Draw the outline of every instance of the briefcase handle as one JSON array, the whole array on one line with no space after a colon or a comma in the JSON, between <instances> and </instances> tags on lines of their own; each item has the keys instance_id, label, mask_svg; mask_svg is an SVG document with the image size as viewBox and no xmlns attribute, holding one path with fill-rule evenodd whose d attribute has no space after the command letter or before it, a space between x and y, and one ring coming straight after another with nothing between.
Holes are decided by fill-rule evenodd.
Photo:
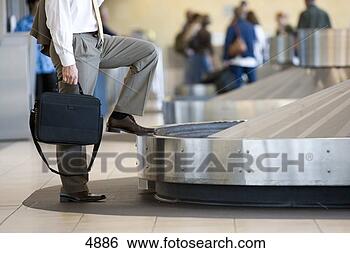
<instances>
[{"instance_id":1,"label":"briefcase handle","mask_svg":"<svg viewBox=\"0 0 350 253\"><path fill-rule=\"evenodd\" d=\"M77 85L78 85L79 93L82 95L84 95L83 89L82 88L80 82L78 82Z\"/></svg>"},{"instance_id":2,"label":"briefcase handle","mask_svg":"<svg viewBox=\"0 0 350 253\"><path fill-rule=\"evenodd\" d=\"M97 155L98 151L99 150L102 138L102 131L103 127L102 126L103 122L101 119L100 128L100 134L101 138L99 139L98 143L94 145L92 154L90 162L87 168L87 172L84 174L67 174L59 172L58 171L51 168L44 154L40 145L35 136L35 113L33 110L30 115L30 128L33 141L38 152L43 161L46 165L49 170L55 174L65 177L84 176L86 176L91 170ZM80 90L81 88L79 84Z\"/></svg>"}]
</instances>

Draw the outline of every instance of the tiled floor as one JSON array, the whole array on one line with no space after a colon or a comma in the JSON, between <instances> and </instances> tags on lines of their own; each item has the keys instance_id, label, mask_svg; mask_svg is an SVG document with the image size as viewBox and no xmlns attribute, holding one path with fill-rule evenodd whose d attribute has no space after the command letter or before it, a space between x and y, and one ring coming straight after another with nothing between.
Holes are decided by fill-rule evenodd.
<instances>
[{"instance_id":1,"label":"tiled floor","mask_svg":"<svg viewBox=\"0 0 350 253\"><path fill-rule=\"evenodd\" d=\"M235 231L234 219L215 219L181 218L170 218L158 217L154 228L153 232L161 233L184 232L188 232L205 233L203 232L212 233L234 233Z\"/></svg>"},{"instance_id":2,"label":"tiled floor","mask_svg":"<svg viewBox=\"0 0 350 253\"><path fill-rule=\"evenodd\" d=\"M22 202L34 191L41 188L60 184L59 178L49 173L42 173L42 164L37 155L34 147L29 140L7 144L2 143L0 150L0 232L244 232L350 232L350 220L317 220L313 219L303 220L283 220L276 219L272 220L262 219L221 219L183 218L107 216L78 213L59 213L33 209L23 206ZM91 180L126 177L134 176L135 173L120 172L113 169L112 163L107 166L108 170L101 172L101 166L97 163L91 175ZM131 142L116 142L107 141L103 143L102 151L108 152L127 151L135 151L135 144ZM138 121L146 125L161 125L161 115L148 115ZM45 149L54 150L51 146Z\"/></svg>"},{"instance_id":3,"label":"tiled floor","mask_svg":"<svg viewBox=\"0 0 350 253\"><path fill-rule=\"evenodd\" d=\"M5 142L0 142L0 150L10 145L11 145L11 143Z\"/></svg>"},{"instance_id":4,"label":"tiled floor","mask_svg":"<svg viewBox=\"0 0 350 253\"><path fill-rule=\"evenodd\" d=\"M236 219L235 223L238 233L245 233L250 232L259 233L263 232L270 233L278 233L283 232L294 233L299 232L310 233L314 233L321 232L314 220L281 220L261 219L257 220L257 219L244 220L240 219Z\"/></svg>"},{"instance_id":5,"label":"tiled floor","mask_svg":"<svg viewBox=\"0 0 350 253\"><path fill-rule=\"evenodd\" d=\"M102 232L106 233L119 232L129 233L131 232L144 233L148 233L152 232L152 229L155 223L156 217L130 217L124 216L124 217L93 215L83 215L83 216L79 223L74 230L74 232Z\"/></svg>"}]
</instances>

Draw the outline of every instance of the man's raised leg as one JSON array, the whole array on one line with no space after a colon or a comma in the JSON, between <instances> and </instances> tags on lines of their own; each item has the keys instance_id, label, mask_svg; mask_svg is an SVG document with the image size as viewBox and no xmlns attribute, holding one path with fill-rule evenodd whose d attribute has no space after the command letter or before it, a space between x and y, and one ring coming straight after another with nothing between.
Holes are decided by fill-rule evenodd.
<instances>
[{"instance_id":1,"label":"man's raised leg","mask_svg":"<svg viewBox=\"0 0 350 253\"><path fill-rule=\"evenodd\" d=\"M136 39L114 36L107 36L106 34L102 53L100 67L105 68L131 67L124 81L124 85L122 88L121 93L114 111L109 121L109 131L124 131L140 135L148 134L152 134L154 130L141 127L135 121L131 115L143 116L145 106L158 62L158 55L156 47L152 43Z\"/></svg>"}]
</instances>

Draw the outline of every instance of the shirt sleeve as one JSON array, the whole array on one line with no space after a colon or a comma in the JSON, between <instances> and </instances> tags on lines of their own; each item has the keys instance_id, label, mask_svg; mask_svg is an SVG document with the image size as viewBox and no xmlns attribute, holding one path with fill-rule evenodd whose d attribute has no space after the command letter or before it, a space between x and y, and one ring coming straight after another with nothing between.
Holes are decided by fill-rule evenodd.
<instances>
[{"instance_id":1,"label":"shirt sleeve","mask_svg":"<svg viewBox=\"0 0 350 253\"><path fill-rule=\"evenodd\" d=\"M49 28L56 52L60 58L61 62L64 67L73 65L76 63L74 55L73 46L73 37L71 16L70 1L68 0L45 0L45 8L47 19L47 27Z\"/></svg>"},{"instance_id":2,"label":"shirt sleeve","mask_svg":"<svg viewBox=\"0 0 350 253\"><path fill-rule=\"evenodd\" d=\"M32 26L32 22L29 18L28 16L23 18L19 21L18 22L16 26L15 31L16 32L26 32L30 31Z\"/></svg>"},{"instance_id":3,"label":"shirt sleeve","mask_svg":"<svg viewBox=\"0 0 350 253\"><path fill-rule=\"evenodd\" d=\"M101 6L104 1L105 0L98 0L99 7L100 6Z\"/></svg>"},{"instance_id":4,"label":"shirt sleeve","mask_svg":"<svg viewBox=\"0 0 350 253\"><path fill-rule=\"evenodd\" d=\"M18 22L15 29L15 32L23 32L24 31L22 23L23 21L22 20Z\"/></svg>"},{"instance_id":5,"label":"shirt sleeve","mask_svg":"<svg viewBox=\"0 0 350 253\"><path fill-rule=\"evenodd\" d=\"M331 29L332 27L332 23L329 15L326 13L326 25L328 29Z\"/></svg>"}]
</instances>

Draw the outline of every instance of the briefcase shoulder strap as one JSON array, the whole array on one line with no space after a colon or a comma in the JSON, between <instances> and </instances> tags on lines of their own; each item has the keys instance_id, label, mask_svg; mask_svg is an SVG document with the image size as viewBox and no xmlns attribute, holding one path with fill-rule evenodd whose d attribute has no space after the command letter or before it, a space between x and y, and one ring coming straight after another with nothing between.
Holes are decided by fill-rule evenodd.
<instances>
[{"instance_id":1,"label":"briefcase shoulder strap","mask_svg":"<svg viewBox=\"0 0 350 253\"><path fill-rule=\"evenodd\" d=\"M35 133L35 113L33 110L30 115L30 129L33 141L38 152L43 161L49 170L55 174L65 177L82 176L86 176L91 170L97 155L98 151L100 147L102 136L102 125L100 128L101 133L100 134L101 137L97 144L94 145L92 154L90 162L88 166L86 174L77 174L71 175L59 172L51 168L45 156L39 143L36 138Z\"/></svg>"}]
</instances>

